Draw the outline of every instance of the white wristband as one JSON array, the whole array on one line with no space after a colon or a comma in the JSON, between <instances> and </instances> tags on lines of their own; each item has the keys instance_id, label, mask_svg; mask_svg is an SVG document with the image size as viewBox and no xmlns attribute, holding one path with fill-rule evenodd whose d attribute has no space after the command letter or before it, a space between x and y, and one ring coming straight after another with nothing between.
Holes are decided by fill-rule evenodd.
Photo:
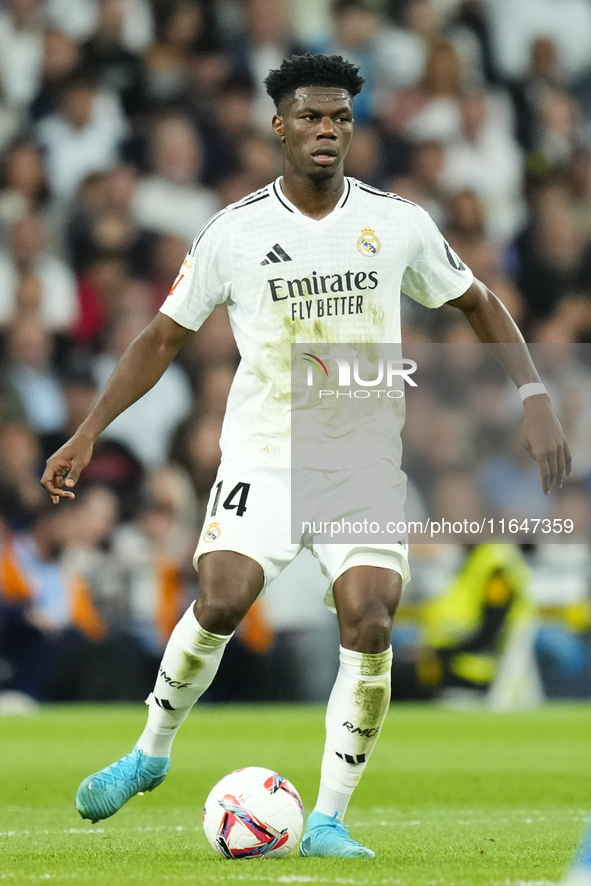
<instances>
[{"instance_id":1,"label":"white wristband","mask_svg":"<svg viewBox=\"0 0 591 886\"><path fill-rule=\"evenodd\" d=\"M531 396L548 393L546 387L541 383L527 383L521 386L520 386L518 390L522 401Z\"/></svg>"}]
</instances>

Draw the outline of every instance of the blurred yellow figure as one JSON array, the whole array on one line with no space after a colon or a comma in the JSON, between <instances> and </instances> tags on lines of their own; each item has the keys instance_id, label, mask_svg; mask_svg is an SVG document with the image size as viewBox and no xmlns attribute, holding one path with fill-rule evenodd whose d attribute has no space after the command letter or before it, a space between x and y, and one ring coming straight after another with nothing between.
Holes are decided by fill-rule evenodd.
<instances>
[{"instance_id":1,"label":"blurred yellow figure","mask_svg":"<svg viewBox=\"0 0 591 886\"><path fill-rule=\"evenodd\" d=\"M499 660L506 648L514 631L533 622L534 608L527 594L530 575L529 570L519 550L510 544L483 544L469 547L469 553L464 563L441 594L424 605L422 616L425 644L436 652L440 662L440 685L487 689L495 679Z\"/></svg>"}]
</instances>

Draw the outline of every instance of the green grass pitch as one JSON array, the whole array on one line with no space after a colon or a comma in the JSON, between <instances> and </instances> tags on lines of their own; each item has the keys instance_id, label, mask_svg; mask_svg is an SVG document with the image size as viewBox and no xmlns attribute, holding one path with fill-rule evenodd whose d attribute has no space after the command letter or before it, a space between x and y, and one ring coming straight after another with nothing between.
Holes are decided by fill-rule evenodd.
<instances>
[{"instance_id":1,"label":"green grass pitch","mask_svg":"<svg viewBox=\"0 0 591 886\"><path fill-rule=\"evenodd\" d=\"M324 732L322 707L197 707L175 742L172 770L161 787L143 797L136 797L114 817L95 826L80 819L72 804L79 780L130 750L145 721L144 706L46 708L33 718L0 717L0 881L19 885L44 880L83 886L154 886L158 884L364 884L427 886L544 886L559 880L581 832L591 799L591 705L553 705L534 712L500 715L484 712L454 712L426 706L393 706L373 756L346 818L353 835L377 851L376 860L303 859L295 855L283 860L226 861L216 856L206 843L201 826L201 806L212 785L227 772L244 765L261 765L276 769L295 783L309 811L315 799Z\"/></svg>"}]
</instances>

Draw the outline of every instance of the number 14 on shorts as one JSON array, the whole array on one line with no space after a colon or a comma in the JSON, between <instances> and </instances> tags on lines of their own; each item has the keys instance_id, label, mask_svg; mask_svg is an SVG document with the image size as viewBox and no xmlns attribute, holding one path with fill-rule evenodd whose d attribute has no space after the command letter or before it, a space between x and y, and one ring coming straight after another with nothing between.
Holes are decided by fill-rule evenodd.
<instances>
[{"instance_id":1,"label":"number 14 on shorts","mask_svg":"<svg viewBox=\"0 0 591 886\"><path fill-rule=\"evenodd\" d=\"M222 503L222 507L227 510L236 510L237 517L242 517L247 508L246 505L251 483L238 482L231 490ZM211 511L211 517L216 516L222 494L223 481L219 481L215 488L216 491Z\"/></svg>"}]
</instances>

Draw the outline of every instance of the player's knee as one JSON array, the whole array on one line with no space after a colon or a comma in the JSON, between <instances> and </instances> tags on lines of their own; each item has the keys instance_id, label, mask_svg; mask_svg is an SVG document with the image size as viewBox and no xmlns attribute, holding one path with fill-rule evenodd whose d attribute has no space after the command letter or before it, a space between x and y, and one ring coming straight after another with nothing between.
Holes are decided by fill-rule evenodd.
<instances>
[{"instance_id":1,"label":"player's knee","mask_svg":"<svg viewBox=\"0 0 591 886\"><path fill-rule=\"evenodd\" d=\"M262 568L258 564L246 557L232 552L211 552L199 559L199 574L200 582L199 595L195 605L195 615L201 626L212 633L223 634L230 634L236 629L261 591L264 579Z\"/></svg>"},{"instance_id":2,"label":"player's knee","mask_svg":"<svg viewBox=\"0 0 591 886\"><path fill-rule=\"evenodd\" d=\"M370 654L376 654L383 651L390 645L393 619L393 613L385 600L375 599L370 601L366 599L364 605L349 611L346 618L341 620L341 643L346 648Z\"/></svg>"},{"instance_id":3,"label":"player's knee","mask_svg":"<svg viewBox=\"0 0 591 886\"><path fill-rule=\"evenodd\" d=\"M250 597L237 591L232 592L226 589L225 592L215 593L209 593L202 589L195 604L195 615L199 623L204 629L213 633L225 635L234 632L250 608L251 602Z\"/></svg>"}]
</instances>

